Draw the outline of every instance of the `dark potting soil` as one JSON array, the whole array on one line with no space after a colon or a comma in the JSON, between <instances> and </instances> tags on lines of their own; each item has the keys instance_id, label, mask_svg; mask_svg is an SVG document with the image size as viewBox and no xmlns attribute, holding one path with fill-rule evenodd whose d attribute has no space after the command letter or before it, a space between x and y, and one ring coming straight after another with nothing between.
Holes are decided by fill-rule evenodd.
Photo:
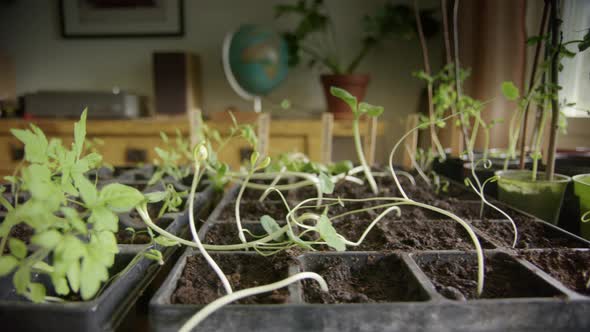
<instances>
[{"instance_id":1,"label":"dark potting soil","mask_svg":"<svg viewBox=\"0 0 590 332\"><path fill-rule=\"evenodd\" d=\"M211 244L220 245L237 244L241 243L238 234L238 229L236 223L216 223L218 224L211 225L206 233L204 243ZM268 235L259 224L242 224L243 229L247 230L253 234L260 237ZM254 237L245 231L245 237L247 241L253 241L258 237Z\"/></svg>"},{"instance_id":2,"label":"dark potting soil","mask_svg":"<svg viewBox=\"0 0 590 332\"><path fill-rule=\"evenodd\" d=\"M518 234L516 248L522 249L543 248L588 248L589 246L585 243L569 236L546 225L540 222L533 221L525 222L516 222ZM511 247L513 242L514 233L512 225L508 222L488 221L480 221L472 223L475 227L489 236L493 241L497 242L500 246Z\"/></svg>"},{"instance_id":3,"label":"dark potting soil","mask_svg":"<svg viewBox=\"0 0 590 332\"><path fill-rule=\"evenodd\" d=\"M550 275L561 282L569 288L575 291L586 295L590 295L590 288L588 283L590 279L590 252L586 251L558 250L550 250L552 251L536 252L528 251L520 253L521 257L531 262Z\"/></svg>"},{"instance_id":4,"label":"dark potting soil","mask_svg":"<svg viewBox=\"0 0 590 332\"><path fill-rule=\"evenodd\" d=\"M303 296L305 301L309 303L372 303L410 301L421 301L426 299L423 292L399 257L392 255L383 257L369 256L366 261L358 257L352 257L346 258L334 256L309 256L304 258L311 261L304 270L316 272L326 280L330 292L322 292L317 282L309 280L303 281Z\"/></svg>"},{"instance_id":5,"label":"dark potting soil","mask_svg":"<svg viewBox=\"0 0 590 332\"><path fill-rule=\"evenodd\" d=\"M291 260L286 256L280 254L268 257L264 257L259 255L235 254L228 255L212 254L213 258L228 278L233 289L237 290L264 285L282 280L288 276L288 267ZM183 271L178 281L177 287L170 299L173 304L207 304L226 294L222 284L218 277L202 256L197 255L188 257ZM286 287L275 291L245 298L233 303L242 304L276 304L288 302L289 292Z\"/></svg>"},{"instance_id":6,"label":"dark potting soil","mask_svg":"<svg viewBox=\"0 0 590 332\"><path fill-rule=\"evenodd\" d=\"M282 202L274 201L265 201L261 202L257 201L243 200L240 204L240 219L245 220L259 220L264 215L268 215L279 221L284 220L288 211ZM235 201L233 201L224 207L217 220L230 221L235 220Z\"/></svg>"},{"instance_id":7,"label":"dark potting soil","mask_svg":"<svg viewBox=\"0 0 590 332\"><path fill-rule=\"evenodd\" d=\"M439 220L429 220L395 221L391 219L386 219L377 223L369 233L359 247L349 247L348 250L364 250L371 251L394 250L474 250L474 245L466 230L459 224L453 221ZM339 233L349 240L355 242L359 239L370 223L370 221L348 220L343 220L333 225ZM495 247L483 238L478 237L480 243L484 249L491 249Z\"/></svg>"},{"instance_id":8,"label":"dark potting soil","mask_svg":"<svg viewBox=\"0 0 590 332\"><path fill-rule=\"evenodd\" d=\"M20 240L29 245L30 241L30 240L34 233L34 229L28 225L24 223L20 223L15 225L10 229L9 236L8 238L15 238ZM8 245L6 245L3 252L4 254L10 252Z\"/></svg>"},{"instance_id":9,"label":"dark potting soil","mask_svg":"<svg viewBox=\"0 0 590 332\"><path fill-rule=\"evenodd\" d=\"M247 200L252 200L257 201L263 194L265 190L261 190L252 188L246 188L243 194L242 199ZM265 200L281 200L279 194L273 191L266 196ZM250 180L249 183L258 184L270 185L272 182L272 180ZM276 185L285 185L290 182L286 179L280 179ZM286 199L289 192L282 192Z\"/></svg>"},{"instance_id":10,"label":"dark potting soil","mask_svg":"<svg viewBox=\"0 0 590 332\"><path fill-rule=\"evenodd\" d=\"M117 244L146 244L150 243L151 239L149 235L146 230L135 230L135 235L133 238L133 233L128 230L121 224L119 224L119 229L116 234ZM171 218L160 218L155 221L156 225L163 229L165 229L172 223L173 219Z\"/></svg>"},{"instance_id":11,"label":"dark potting soil","mask_svg":"<svg viewBox=\"0 0 590 332\"><path fill-rule=\"evenodd\" d=\"M500 255L492 255L485 258L485 280L483 293L480 298L512 298L535 297L550 297L560 295L557 291L544 283L516 261L508 256ZM439 293L449 299L456 300L477 299L477 262L475 256L437 256L432 259L422 260L418 259L418 264L432 282Z\"/></svg>"}]
</instances>

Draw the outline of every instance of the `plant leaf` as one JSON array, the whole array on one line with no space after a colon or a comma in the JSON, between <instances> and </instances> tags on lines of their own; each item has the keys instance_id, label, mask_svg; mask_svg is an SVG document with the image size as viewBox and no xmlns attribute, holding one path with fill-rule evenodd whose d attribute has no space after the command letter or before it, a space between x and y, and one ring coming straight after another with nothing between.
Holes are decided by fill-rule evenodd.
<instances>
[{"instance_id":1,"label":"plant leaf","mask_svg":"<svg viewBox=\"0 0 590 332\"><path fill-rule=\"evenodd\" d=\"M365 114L365 113L369 116L373 117L377 117L381 115L385 109L381 106L375 106L368 103L362 102L358 104L359 111L361 114Z\"/></svg>"},{"instance_id":2,"label":"plant leaf","mask_svg":"<svg viewBox=\"0 0 590 332\"><path fill-rule=\"evenodd\" d=\"M0 277L10 274L18 265L18 260L14 257L10 255L3 255L5 256L0 256Z\"/></svg>"},{"instance_id":3,"label":"plant leaf","mask_svg":"<svg viewBox=\"0 0 590 332\"><path fill-rule=\"evenodd\" d=\"M352 111L355 116L358 112L357 107L357 98L352 95L347 91L343 89L336 87L332 86L330 89L330 93L334 96L340 99L346 103L350 107Z\"/></svg>"},{"instance_id":4,"label":"plant leaf","mask_svg":"<svg viewBox=\"0 0 590 332\"><path fill-rule=\"evenodd\" d=\"M92 209L92 213L88 221L93 224L93 229L97 231L105 231L118 232L118 216L106 207L102 206L99 206Z\"/></svg>"},{"instance_id":5,"label":"plant leaf","mask_svg":"<svg viewBox=\"0 0 590 332\"><path fill-rule=\"evenodd\" d=\"M27 249L26 245L23 241L16 238L9 238L8 243L11 253L16 257L21 259L25 258L27 253Z\"/></svg>"},{"instance_id":6,"label":"plant leaf","mask_svg":"<svg viewBox=\"0 0 590 332\"><path fill-rule=\"evenodd\" d=\"M99 201L104 204L106 204L112 211L119 212L127 212L144 200L144 197L142 193L136 189L119 183L114 183L106 186L102 189L99 195Z\"/></svg>"},{"instance_id":7,"label":"plant leaf","mask_svg":"<svg viewBox=\"0 0 590 332\"><path fill-rule=\"evenodd\" d=\"M77 159L79 159L83 149L85 140L86 132L86 128L87 108L85 108L82 113L79 121L74 124L74 137L73 150Z\"/></svg>"},{"instance_id":8,"label":"plant leaf","mask_svg":"<svg viewBox=\"0 0 590 332\"><path fill-rule=\"evenodd\" d=\"M42 284L38 283L30 283L28 286L30 293L30 297L33 302L38 303L42 302L45 299L46 291L45 287Z\"/></svg>"},{"instance_id":9,"label":"plant leaf","mask_svg":"<svg viewBox=\"0 0 590 332\"><path fill-rule=\"evenodd\" d=\"M90 256L88 256L83 259L80 271L80 293L83 300L88 300L92 298L98 291L102 282L108 280L108 271L106 267L100 262L96 260Z\"/></svg>"},{"instance_id":10,"label":"plant leaf","mask_svg":"<svg viewBox=\"0 0 590 332\"><path fill-rule=\"evenodd\" d=\"M339 237L335 228L333 227L331 222L328 217L324 214L322 214L319 219L317 225L317 229L321 236L325 241L327 245L339 251L345 251L346 249L345 244L341 237Z\"/></svg>"},{"instance_id":11,"label":"plant leaf","mask_svg":"<svg viewBox=\"0 0 590 332\"><path fill-rule=\"evenodd\" d=\"M268 215L263 215L260 219L260 221L261 225L266 232L270 235L280 230L281 228L274 218L273 218ZM277 235L273 236L273 240L278 242L283 240L284 238L284 234L279 234L281 235Z\"/></svg>"},{"instance_id":12,"label":"plant leaf","mask_svg":"<svg viewBox=\"0 0 590 332\"><path fill-rule=\"evenodd\" d=\"M78 260L74 260L70 265L67 270L66 274L71 290L75 292L78 292L80 288L80 264Z\"/></svg>"},{"instance_id":13,"label":"plant leaf","mask_svg":"<svg viewBox=\"0 0 590 332\"><path fill-rule=\"evenodd\" d=\"M54 287L57 294L60 295L64 296L69 294L70 290L68 286L68 284L65 278L63 277L57 277L52 275L52 283Z\"/></svg>"},{"instance_id":14,"label":"plant leaf","mask_svg":"<svg viewBox=\"0 0 590 332\"><path fill-rule=\"evenodd\" d=\"M319 175L319 182L322 193L327 194L332 194L334 190L335 185L330 176L323 172L322 171Z\"/></svg>"},{"instance_id":15,"label":"plant leaf","mask_svg":"<svg viewBox=\"0 0 590 332\"><path fill-rule=\"evenodd\" d=\"M508 81L504 82L503 82L501 87L503 95L504 95L506 99L513 101L519 98L519 89L515 86L513 82Z\"/></svg>"},{"instance_id":16,"label":"plant leaf","mask_svg":"<svg viewBox=\"0 0 590 332\"><path fill-rule=\"evenodd\" d=\"M24 294L27 289L29 284L30 284L30 267L26 265L21 265L18 269L13 276L13 283L18 294Z\"/></svg>"},{"instance_id":17,"label":"plant leaf","mask_svg":"<svg viewBox=\"0 0 590 332\"><path fill-rule=\"evenodd\" d=\"M179 245L179 242L175 240L170 239L164 236L159 236L155 238L154 237L154 242L164 247L169 247L177 245Z\"/></svg>"},{"instance_id":18,"label":"plant leaf","mask_svg":"<svg viewBox=\"0 0 590 332\"><path fill-rule=\"evenodd\" d=\"M47 249L53 249L62 239L61 233L57 231L52 229L35 235L31 238L31 243Z\"/></svg>"},{"instance_id":19,"label":"plant leaf","mask_svg":"<svg viewBox=\"0 0 590 332\"><path fill-rule=\"evenodd\" d=\"M164 191L158 191L156 192L152 192L145 194L146 200L147 198L148 203L154 203L162 201L168 196L168 192Z\"/></svg>"}]
</instances>

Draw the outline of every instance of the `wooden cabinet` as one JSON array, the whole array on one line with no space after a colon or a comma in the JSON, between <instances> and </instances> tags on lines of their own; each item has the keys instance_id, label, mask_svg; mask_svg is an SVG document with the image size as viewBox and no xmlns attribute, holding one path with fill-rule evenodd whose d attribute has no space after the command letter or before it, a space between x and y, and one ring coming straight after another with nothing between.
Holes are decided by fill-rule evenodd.
<instances>
[{"instance_id":1,"label":"wooden cabinet","mask_svg":"<svg viewBox=\"0 0 590 332\"><path fill-rule=\"evenodd\" d=\"M105 161L115 166L133 166L139 163L151 163L156 157L154 150L155 146L162 146L160 132L164 132L169 136L174 137L178 129L184 137L188 137L189 131L189 123L186 117L133 119L129 120L87 120L87 138L99 138L104 141L104 145L99 147L99 151L103 154ZM301 152L318 161L322 159L322 122L318 119L273 119L270 126L269 154L273 156L283 152ZM40 127L48 137L60 137L67 145L72 143L74 120L62 120L42 119L31 121L19 120L0 120L0 175L11 174L20 161L24 153L23 146L10 132L11 128L27 128L31 122ZM242 140L234 140L219 153L219 158L228 163L233 167L237 167L244 156L248 156L250 151L247 143ZM352 124L348 121L334 121L332 136L352 136ZM231 123L222 121L210 121L207 125L218 130L223 135L228 133ZM363 123L360 128L363 133L367 130L367 125ZM381 135L383 128L379 127L377 133Z\"/></svg>"}]
</instances>

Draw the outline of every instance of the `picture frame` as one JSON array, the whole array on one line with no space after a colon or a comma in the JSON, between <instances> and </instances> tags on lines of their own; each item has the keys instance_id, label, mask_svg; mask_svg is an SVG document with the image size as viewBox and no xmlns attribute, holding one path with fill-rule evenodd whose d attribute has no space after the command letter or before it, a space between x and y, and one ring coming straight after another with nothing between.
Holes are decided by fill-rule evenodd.
<instances>
[{"instance_id":1,"label":"picture frame","mask_svg":"<svg viewBox=\"0 0 590 332\"><path fill-rule=\"evenodd\" d=\"M59 16L62 38L134 38L157 37L179 37L184 35L184 0L59 0Z\"/></svg>"}]
</instances>

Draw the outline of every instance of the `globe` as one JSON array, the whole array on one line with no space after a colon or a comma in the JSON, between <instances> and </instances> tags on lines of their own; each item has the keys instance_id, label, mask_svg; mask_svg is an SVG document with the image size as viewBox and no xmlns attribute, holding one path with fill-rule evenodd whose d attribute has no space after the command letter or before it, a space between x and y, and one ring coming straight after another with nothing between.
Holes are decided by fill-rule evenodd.
<instances>
[{"instance_id":1,"label":"globe","mask_svg":"<svg viewBox=\"0 0 590 332\"><path fill-rule=\"evenodd\" d=\"M288 69L288 53L287 44L278 33L271 29L262 26L252 25L243 25L234 33L230 36L228 54L224 54L228 59L228 65L230 73L227 73L229 80L235 79L241 89L250 95L257 96L265 95L282 82L286 77Z\"/></svg>"}]
</instances>

